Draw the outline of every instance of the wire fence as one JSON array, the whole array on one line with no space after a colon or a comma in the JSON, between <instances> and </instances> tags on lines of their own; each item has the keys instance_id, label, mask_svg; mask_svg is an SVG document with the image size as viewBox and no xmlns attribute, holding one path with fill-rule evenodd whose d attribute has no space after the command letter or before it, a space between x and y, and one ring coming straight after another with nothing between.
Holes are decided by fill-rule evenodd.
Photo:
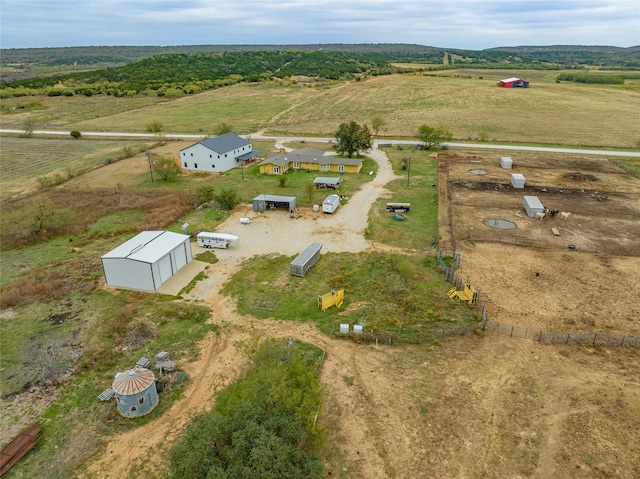
<instances>
[{"instance_id":1,"label":"wire fence","mask_svg":"<svg viewBox=\"0 0 640 479\"><path fill-rule=\"evenodd\" d=\"M547 344L577 344L600 345L611 347L621 346L632 347L640 347L640 336L627 334L609 334L603 333L546 331L522 327L488 320L484 302L480 297L475 305L481 316L480 326L482 331L491 332L517 338L524 338ZM447 281L458 289L462 288L466 282L453 273L460 265L460 255L454 252L452 256L447 256L438 251L438 263L443 269ZM455 261L448 265L442 258L454 257Z\"/></svg>"}]
</instances>

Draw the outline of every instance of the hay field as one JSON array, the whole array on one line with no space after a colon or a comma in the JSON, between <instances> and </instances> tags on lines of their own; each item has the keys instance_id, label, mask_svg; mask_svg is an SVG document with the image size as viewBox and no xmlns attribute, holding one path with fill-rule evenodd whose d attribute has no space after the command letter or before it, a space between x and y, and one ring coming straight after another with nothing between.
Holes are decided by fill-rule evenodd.
<instances>
[{"instance_id":1,"label":"hay field","mask_svg":"<svg viewBox=\"0 0 640 479\"><path fill-rule=\"evenodd\" d=\"M456 140L477 139L482 131L488 134L491 141L616 147L633 147L640 136L640 117L637 113L640 103L640 89L620 87L541 82L533 84L530 89L505 89L496 86L496 78L486 77L456 78L419 75L397 75L371 78L363 82L351 83L315 101L305 103L283 115L271 125L271 132L296 134L313 133L324 135L336 130L341 122L352 120L369 123L373 117L380 116L388 122L388 126L382 134L389 137L412 136L421 124L449 123Z\"/></svg>"},{"instance_id":2,"label":"hay field","mask_svg":"<svg viewBox=\"0 0 640 479\"><path fill-rule=\"evenodd\" d=\"M554 82L559 71L449 70L451 71L370 77L362 81L317 83L312 85L281 83L240 84L173 100L142 98L100 98L60 97L39 99L48 109L1 115L2 128L20 128L28 117L35 119L39 128L144 132L148 124L157 120L163 124L165 133L209 134L222 122L230 124L236 133L249 134L262 130L267 134L305 136L332 136L340 123L351 120L369 124L374 117L381 116L388 124L379 136L412 138L420 124L449 124L456 140L477 140L482 137L490 141L579 146L634 148L640 137L640 86L632 82L626 85L592 85ZM514 75L522 76L532 81L530 89L504 89L496 86L498 79Z\"/></svg>"}]
</instances>

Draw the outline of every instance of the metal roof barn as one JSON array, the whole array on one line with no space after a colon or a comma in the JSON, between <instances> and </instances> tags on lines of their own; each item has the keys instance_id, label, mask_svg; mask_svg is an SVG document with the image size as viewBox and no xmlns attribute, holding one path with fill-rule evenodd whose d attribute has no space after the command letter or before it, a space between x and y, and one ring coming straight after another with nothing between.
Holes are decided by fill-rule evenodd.
<instances>
[{"instance_id":1,"label":"metal roof barn","mask_svg":"<svg viewBox=\"0 0 640 479\"><path fill-rule=\"evenodd\" d=\"M124 243L101 257L107 286L147 291L156 291L166 281L192 260L192 253L190 245L190 236L167 231L144 231Z\"/></svg>"},{"instance_id":2,"label":"metal roof barn","mask_svg":"<svg viewBox=\"0 0 640 479\"><path fill-rule=\"evenodd\" d=\"M154 373L146 368L136 367L126 372L121 372L117 373L112 386L116 398L118 410L120 414L126 417L135 417L144 415L152 411L158 403L158 395L156 386Z\"/></svg>"},{"instance_id":3,"label":"metal roof barn","mask_svg":"<svg viewBox=\"0 0 640 479\"><path fill-rule=\"evenodd\" d=\"M313 242L304 249L290 264L290 274L293 275L302 277L306 275L320 258L320 251L322 247L322 243Z\"/></svg>"}]
</instances>

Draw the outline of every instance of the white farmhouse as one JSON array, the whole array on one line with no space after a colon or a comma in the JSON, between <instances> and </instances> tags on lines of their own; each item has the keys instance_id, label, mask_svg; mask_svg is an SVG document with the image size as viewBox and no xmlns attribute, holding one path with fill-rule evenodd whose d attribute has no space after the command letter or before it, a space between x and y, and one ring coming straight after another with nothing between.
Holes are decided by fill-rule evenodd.
<instances>
[{"instance_id":1,"label":"white farmhouse","mask_svg":"<svg viewBox=\"0 0 640 479\"><path fill-rule=\"evenodd\" d=\"M257 151L253 151L251 143L247 140L233 133L228 133L220 136L203 140L180 151L181 166L185 170L208 172L217 172L221 173L242 165L242 164L261 152Z\"/></svg>"}]
</instances>

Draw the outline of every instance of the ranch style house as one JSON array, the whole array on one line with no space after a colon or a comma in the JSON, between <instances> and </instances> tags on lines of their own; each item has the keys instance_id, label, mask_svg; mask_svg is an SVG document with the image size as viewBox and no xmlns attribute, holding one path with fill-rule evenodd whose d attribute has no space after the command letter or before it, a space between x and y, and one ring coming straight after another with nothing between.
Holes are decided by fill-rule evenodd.
<instances>
[{"instance_id":1,"label":"ranch style house","mask_svg":"<svg viewBox=\"0 0 640 479\"><path fill-rule=\"evenodd\" d=\"M239 166L252 159L262 151L253 151L251 143L247 140L233 133L228 133L223 135L203 140L180 151L180 155L181 167L185 170L205 172L213 172L222 173Z\"/></svg>"},{"instance_id":2,"label":"ranch style house","mask_svg":"<svg viewBox=\"0 0 640 479\"><path fill-rule=\"evenodd\" d=\"M259 163L260 173L267 175L280 175L285 173L290 170L303 170L324 172L347 173L359 173L362 167L362 160L357 158L339 158L327 154L323 151L312 148L304 148L285 153L276 153Z\"/></svg>"}]
</instances>

